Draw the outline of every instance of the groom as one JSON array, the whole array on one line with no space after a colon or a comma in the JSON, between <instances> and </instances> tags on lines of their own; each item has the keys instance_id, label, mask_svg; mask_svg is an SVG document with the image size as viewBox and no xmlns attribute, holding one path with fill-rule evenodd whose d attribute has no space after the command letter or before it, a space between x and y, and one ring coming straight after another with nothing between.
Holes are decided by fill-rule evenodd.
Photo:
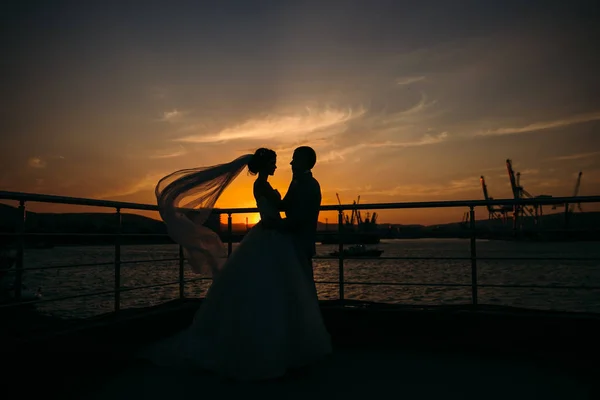
<instances>
[{"instance_id":1,"label":"groom","mask_svg":"<svg viewBox=\"0 0 600 400\"><path fill-rule=\"evenodd\" d=\"M293 175L292 181L286 194L282 201L282 210L286 215L284 222L284 229L292 234L297 253L305 273L316 293L316 286L314 282L312 259L316 252L316 245L315 247L317 224L322 197L319 183L312 175L311 170L316 163L316 153L311 147L302 146L295 149L291 163Z\"/></svg>"}]
</instances>

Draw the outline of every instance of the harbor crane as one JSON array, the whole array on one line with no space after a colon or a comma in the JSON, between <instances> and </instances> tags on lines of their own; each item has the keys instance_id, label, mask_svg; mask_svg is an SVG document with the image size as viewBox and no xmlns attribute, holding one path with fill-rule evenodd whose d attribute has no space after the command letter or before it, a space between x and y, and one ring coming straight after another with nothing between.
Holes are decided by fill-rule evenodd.
<instances>
[{"instance_id":1,"label":"harbor crane","mask_svg":"<svg viewBox=\"0 0 600 400\"><path fill-rule=\"evenodd\" d=\"M506 165L510 183L513 194L513 198L517 200L525 198L535 198L520 185L520 173L515 174L511 159L506 159ZM521 217L526 216L533 216L537 224L539 211L537 205L533 208L526 207L521 205L516 204L512 207L513 215L513 228L518 229L521 225Z\"/></svg>"},{"instance_id":2,"label":"harbor crane","mask_svg":"<svg viewBox=\"0 0 600 400\"><path fill-rule=\"evenodd\" d=\"M375 211L370 215L368 211L364 220L363 219L360 210L353 208L349 217L345 212L344 215L344 221L345 225L349 228L353 228L355 223L358 229L365 229L375 227L378 215ZM356 200L352 202L353 206L359 205L360 201L360 194ZM339 205L342 205L339 194L336 193L337 200Z\"/></svg>"},{"instance_id":3,"label":"harbor crane","mask_svg":"<svg viewBox=\"0 0 600 400\"><path fill-rule=\"evenodd\" d=\"M576 183L574 190L573 197L577 197L579 193L579 191L581 184L582 172L580 171L577 178ZM568 210L567 209L567 205L565 205L565 213L569 212L568 211L573 212L574 210L575 205L571 204ZM583 211L580 203L577 203L577 207L580 212L582 212Z\"/></svg>"},{"instance_id":4,"label":"harbor crane","mask_svg":"<svg viewBox=\"0 0 600 400\"><path fill-rule=\"evenodd\" d=\"M500 219L506 223L507 217L507 213L513 210L511 206L505 206L495 207L489 204L487 205L488 215L488 219ZM480 181L485 199L486 201L493 200L493 197L489 196L487 186L485 180L485 178L482 174L480 177Z\"/></svg>"},{"instance_id":5,"label":"harbor crane","mask_svg":"<svg viewBox=\"0 0 600 400\"><path fill-rule=\"evenodd\" d=\"M506 164L514 199L520 199L529 198L531 199L552 198L552 195L540 195L534 196L526 190L524 188L521 184L521 173L519 172L515 173L513 169L511 160L507 158ZM534 222L536 225L540 223L540 219L543 215L543 206L539 205L528 207L520 205L515 205L513 209L513 226L515 230L523 224L519 217L528 216L533 217Z\"/></svg>"}]
</instances>

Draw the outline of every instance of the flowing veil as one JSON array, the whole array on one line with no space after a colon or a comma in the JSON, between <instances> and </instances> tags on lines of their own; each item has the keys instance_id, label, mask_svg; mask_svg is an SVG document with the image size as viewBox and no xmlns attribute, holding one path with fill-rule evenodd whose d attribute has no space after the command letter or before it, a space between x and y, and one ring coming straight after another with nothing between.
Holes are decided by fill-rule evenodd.
<instances>
[{"instance_id":1,"label":"flowing veil","mask_svg":"<svg viewBox=\"0 0 600 400\"><path fill-rule=\"evenodd\" d=\"M185 257L195 273L215 275L223 264L225 257L224 246L217 233L203 225L213 211L216 202L224 190L239 174L247 165L253 154L248 154L238 158L231 162L214 166L189 169L177 171L161 179L156 186L155 192L160 215L167 227L168 234L174 241L182 246Z\"/></svg>"}]
</instances>

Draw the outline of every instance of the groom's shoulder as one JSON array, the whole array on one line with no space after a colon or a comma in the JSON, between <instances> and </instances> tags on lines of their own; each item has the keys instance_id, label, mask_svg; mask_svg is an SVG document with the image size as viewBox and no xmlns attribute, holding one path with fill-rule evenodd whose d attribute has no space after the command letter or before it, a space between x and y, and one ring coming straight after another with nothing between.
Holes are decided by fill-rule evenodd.
<instances>
[{"instance_id":1,"label":"groom's shoulder","mask_svg":"<svg viewBox=\"0 0 600 400\"><path fill-rule=\"evenodd\" d=\"M311 176L310 181L313 185L320 186L320 185L317 179L313 176Z\"/></svg>"},{"instance_id":2,"label":"groom's shoulder","mask_svg":"<svg viewBox=\"0 0 600 400\"><path fill-rule=\"evenodd\" d=\"M320 184L317 179L312 176L311 176L309 180L308 181L310 185L315 191L319 191L320 193Z\"/></svg>"}]
</instances>

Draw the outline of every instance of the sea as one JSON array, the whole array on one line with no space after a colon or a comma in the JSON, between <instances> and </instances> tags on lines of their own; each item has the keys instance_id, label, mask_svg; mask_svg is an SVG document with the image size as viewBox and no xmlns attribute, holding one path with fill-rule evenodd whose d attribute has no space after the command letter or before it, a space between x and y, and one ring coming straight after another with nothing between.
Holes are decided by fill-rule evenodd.
<instances>
[{"instance_id":1,"label":"sea","mask_svg":"<svg viewBox=\"0 0 600 400\"><path fill-rule=\"evenodd\" d=\"M471 287L442 287L434 284L471 284L471 260L434 259L400 260L355 260L345 260L344 281L354 283L345 285L345 299L412 305L449 305L468 304L472 302ZM594 242L577 242L551 243L477 240L477 257L508 258L504 260L477 260L478 284L551 286L564 285L573 286L600 287L600 246ZM26 250L24 283L31 291L40 288L44 300L114 290L114 246L86 246ZM503 305L535 309L600 313L600 289L514 288L479 287L478 300L480 304ZM137 261L121 265L121 286L127 288L178 281L179 270L178 261L157 261L178 257L178 245L132 245L121 247L121 261ZM375 247L384 251L381 257L470 257L470 241L463 239L398 239L384 241ZM93 296L37 303L36 307L43 313L63 317L89 317L113 311L115 306L112 293ZM179 297L178 283L173 285L126 291L121 294L121 309L145 307L159 304ZM339 282L338 260L316 259L314 263L315 281ZM197 281L185 285L185 296L189 298L204 297L211 281ZM319 299L336 299L340 296L338 284L317 284ZM337 249L337 245L317 245L317 255L325 256ZM533 257L554 258L595 258L598 260L526 260ZM199 278L186 265L185 270L186 279ZM106 263L106 265L75 268L71 265ZM32 268L61 266L60 268L26 270ZM432 286L420 286L411 284L432 284ZM371 286L369 282L385 283Z\"/></svg>"}]
</instances>

